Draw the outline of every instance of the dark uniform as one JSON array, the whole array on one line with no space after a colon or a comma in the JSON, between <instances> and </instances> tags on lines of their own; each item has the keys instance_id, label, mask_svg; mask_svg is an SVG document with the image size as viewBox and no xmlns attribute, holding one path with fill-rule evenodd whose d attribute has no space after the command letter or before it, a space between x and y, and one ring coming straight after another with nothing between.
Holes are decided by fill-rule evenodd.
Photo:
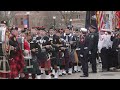
<instances>
[{"instance_id":1,"label":"dark uniform","mask_svg":"<svg viewBox=\"0 0 120 90\"><path fill-rule=\"evenodd\" d=\"M79 41L80 42L77 42L78 53L78 57L81 63L84 76L83 74L83 76L87 77L88 75L88 49L89 41L87 40L89 40L87 35L85 34L88 32L83 32L81 36L80 34Z\"/></svg>"},{"instance_id":2,"label":"dark uniform","mask_svg":"<svg viewBox=\"0 0 120 90\"><path fill-rule=\"evenodd\" d=\"M120 56L119 58L120 54L120 48L119 50L118 45L120 45L120 38L116 37L115 39L114 37L112 48L112 50L114 54L112 55L114 55L114 59L113 66L117 68L120 68L119 65L120 67Z\"/></svg>"},{"instance_id":3,"label":"dark uniform","mask_svg":"<svg viewBox=\"0 0 120 90\"><path fill-rule=\"evenodd\" d=\"M42 69L43 67L45 69L45 73L47 76L45 77L49 77L51 64L50 61L50 54L51 46L50 48L46 48L46 45L51 45L50 40L49 42L49 37L48 36L40 37L40 36L36 38L38 45L39 43L40 49L38 51L38 56L37 54L38 61Z\"/></svg>"},{"instance_id":4,"label":"dark uniform","mask_svg":"<svg viewBox=\"0 0 120 90\"><path fill-rule=\"evenodd\" d=\"M96 61L97 54L98 48L98 34L94 32L92 32L88 34L89 39L88 48L89 56L89 60L92 65L92 69L93 73L96 73L97 72ZM92 29L97 29L93 26L91 26Z\"/></svg>"},{"instance_id":5,"label":"dark uniform","mask_svg":"<svg viewBox=\"0 0 120 90\"><path fill-rule=\"evenodd\" d=\"M52 40L51 44L53 48L51 52L52 52L51 63L52 66L55 71L55 78L57 78L58 72L58 67L56 66L60 66L61 68L62 62L62 61L59 56L60 52L60 48L62 45L60 40L60 36L59 36L55 34L54 36L53 34L53 42ZM58 33L58 32L57 31L57 33Z\"/></svg>"},{"instance_id":6,"label":"dark uniform","mask_svg":"<svg viewBox=\"0 0 120 90\"><path fill-rule=\"evenodd\" d=\"M9 44L15 48L15 50L11 50L10 55L10 62L9 60L11 71L10 78L14 78L19 76L17 75L24 70L23 69L25 65L25 64L23 56L22 49L21 49L17 40L15 36L12 36L10 39Z\"/></svg>"},{"instance_id":7,"label":"dark uniform","mask_svg":"<svg viewBox=\"0 0 120 90\"><path fill-rule=\"evenodd\" d=\"M72 34L65 35L67 34L65 32L63 36L62 34L63 44L66 49L65 50L64 56L65 54L64 58L65 57L66 71L68 71L68 74L72 74L73 61L74 62L75 61L74 58L74 49L73 51L74 47L73 43L74 44L73 42L72 44L69 42L74 41L75 41L74 36L73 38Z\"/></svg>"},{"instance_id":8,"label":"dark uniform","mask_svg":"<svg viewBox=\"0 0 120 90\"><path fill-rule=\"evenodd\" d=\"M32 77L35 78L36 73L38 76L37 77L42 74L41 73L41 72L39 68L39 65L37 57L38 51L40 48L38 44L37 42L36 44L36 38L37 37L33 36L31 41L30 42L30 48L32 56L32 60L31 63L33 66L32 71L31 69ZM35 52L31 50L34 49L35 49ZM38 79L40 79L39 77Z\"/></svg>"}]
</instances>

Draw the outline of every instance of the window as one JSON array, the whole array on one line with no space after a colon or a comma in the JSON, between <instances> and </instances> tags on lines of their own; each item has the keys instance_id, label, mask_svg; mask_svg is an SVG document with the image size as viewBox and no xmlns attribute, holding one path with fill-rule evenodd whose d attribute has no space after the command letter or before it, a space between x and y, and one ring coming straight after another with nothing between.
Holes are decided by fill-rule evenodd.
<instances>
[{"instance_id":1,"label":"window","mask_svg":"<svg viewBox=\"0 0 120 90\"><path fill-rule=\"evenodd\" d=\"M77 15L77 19L80 19L80 15Z\"/></svg>"},{"instance_id":2,"label":"window","mask_svg":"<svg viewBox=\"0 0 120 90\"><path fill-rule=\"evenodd\" d=\"M18 25L18 21L16 17L15 20L15 25Z\"/></svg>"},{"instance_id":3,"label":"window","mask_svg":"<svg viewBox=\"0 0 120 90\"><path fill-rule=\"evenodd\" d=\"M23 25L23 18L21 18L21 25Z\"/></svg>"}]
</instances>

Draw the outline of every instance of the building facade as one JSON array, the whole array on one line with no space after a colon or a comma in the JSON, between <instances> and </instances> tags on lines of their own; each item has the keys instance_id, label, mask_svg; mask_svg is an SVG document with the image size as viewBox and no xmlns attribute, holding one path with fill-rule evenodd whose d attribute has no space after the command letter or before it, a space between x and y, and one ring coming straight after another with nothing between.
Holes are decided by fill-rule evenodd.
<instances>
[{"instance_id":1,"label":"building facade","mask_svg":"<svg viewBox=\"0 0 120 90\"><path fill-rule=\"evenodd\" d=\"M71 12L69 11L64 14L64 12L62 16L60 12L61 11L21 11L19 12L15 15L14 21L13 19L13 24L21 28L24 28L24 24L23 22L26 18L29 22L28 21L29 25L29 28L40 26L45 26L43 27L50 28L52 25L53 27L54 22L53 20L53 16L56 16L55 24L56 28L62 28L66 27L64 17L63 19L63 15L67 15L65 16L70 18L66 18L69 19L71 18L68 16L73 16L71 17L72 21L71 24L75 27L84 27L85 25L85 21L86 11L73 11L74 13L73 15L69 15L72 14L68 12ZM29 12L29 15L26 13ZM68 21L69 23L69 20Z\"/></svg>"}]
</instances>

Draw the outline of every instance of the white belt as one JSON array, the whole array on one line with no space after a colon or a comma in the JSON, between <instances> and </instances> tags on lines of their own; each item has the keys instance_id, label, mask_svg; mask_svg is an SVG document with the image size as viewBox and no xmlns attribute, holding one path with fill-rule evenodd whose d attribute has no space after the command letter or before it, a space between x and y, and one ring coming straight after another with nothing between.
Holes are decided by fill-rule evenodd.
<instances>
[{"instance_id":1,"label":"white belt","mask_svg":"<svg viewBox=\"0 0 120 90\"><path fill-rule=\"evenodd\" d=\"M80 48L76 48L76 50L80 50Z\"/></svg>"},{"instance_id":2,"label":"white belt","mask_svg":"<svg viewBox=\"0 0 120 90\"><path fill-rule=\"evenodd\" d=\"M88 47L84 47L84 49L88 49Z\"/></svg>"}]
</instances>

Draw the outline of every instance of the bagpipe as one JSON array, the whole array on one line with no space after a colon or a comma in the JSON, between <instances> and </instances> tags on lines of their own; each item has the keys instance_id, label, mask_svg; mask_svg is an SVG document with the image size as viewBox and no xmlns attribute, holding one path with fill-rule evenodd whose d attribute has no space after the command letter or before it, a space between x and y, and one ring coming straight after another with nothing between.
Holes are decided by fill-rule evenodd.
<instances>
[{"instance_id":1,"label":"bagpipe","mask_svg":"<svg viewBox=\"0 0 120 90\"><path fill-rule=\"evenodd\" d=\"M7 27L0 26L0 72L3 73L9 73L10 71L10 67L9 62L8 59L9 61L10 52L10 48L9 41L10 33L11 32L7 31Z\"/></svg>"}]
</instances>

